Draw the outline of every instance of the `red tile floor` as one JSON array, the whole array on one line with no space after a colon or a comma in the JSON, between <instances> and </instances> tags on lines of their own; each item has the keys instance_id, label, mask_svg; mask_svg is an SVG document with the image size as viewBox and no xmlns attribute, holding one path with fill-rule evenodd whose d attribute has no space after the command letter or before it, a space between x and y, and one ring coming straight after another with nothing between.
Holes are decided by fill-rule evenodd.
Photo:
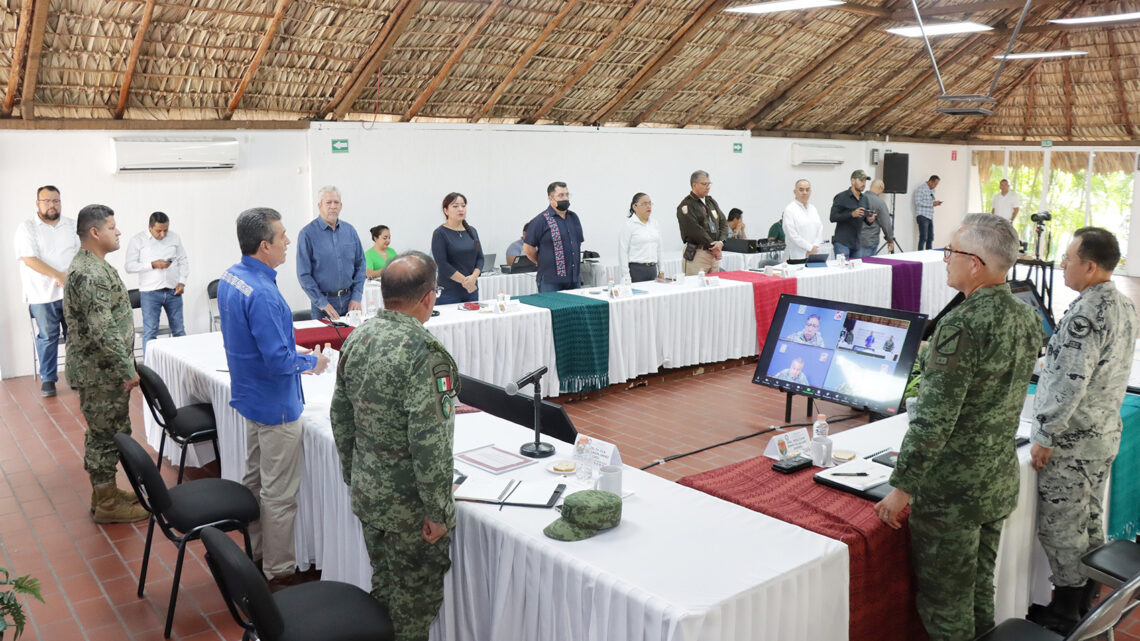
<instances>
[{"instance_id":1,"label":"red tile floor","mask_svg":"<svg viewBox=\"0 0 1140 641\"><path fill-rule=\"evenodd\" d=\"M75 392L61 383L57 399L40 399L37 381L24 377L0 381L0 565L41 578L46 604L28 603L30 618L23 638L48 641L161 640L176 548L160 536L155 540L145 597L137 598L135 591L147 524L96 526L88 514L90 487L82 465L84 424ZM627 464L638 466L783 424L784 397L752 383L753 362L721 364L646 378L627 389L616 387L582 400L561 399L579 430L617 443ZM241 638L241 629L231 620L203 560L200 543L194 543L187 553L172 638L198 641ZM650 468L652 472L670 480L760 455L771 434L744 440ZM1123 624L1120 641L1140 641L1140 614ZM137 438L142 439L141 395L135 390L132 400L132 420ZM1140 279L1117 278L1118 285L1135 300L1140 299ZM1063 310L1072 296L1059 284L1057 310ZM796 399L792 420L804 420L804 400ZM188 479L216 474L217 469L187 470ZM825 405L819 410L836 417L847 413L842 407ZM833 425L833 431L846 429L866 419ZM173 485L175 474L164 464L164 478ZM120 472L120 486L127 486Z\"/></svg>"}]
</instances>

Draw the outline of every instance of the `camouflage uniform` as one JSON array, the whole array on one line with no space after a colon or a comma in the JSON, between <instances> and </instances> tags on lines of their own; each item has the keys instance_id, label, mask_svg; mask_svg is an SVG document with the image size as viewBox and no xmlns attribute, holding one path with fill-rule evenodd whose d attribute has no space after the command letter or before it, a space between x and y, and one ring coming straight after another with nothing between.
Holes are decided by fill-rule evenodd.
<instances>
[{"instance_id":1,"label":"camouflage uniform","mask_svg":"<svg viewBox=\"0 0 1140 641\"><path fill-rule=\"evenodd\" d=\"M362 521L365 539L373 567L372 595L389 608L399 641L425 640L443 600L442 578L449 567L450 531L455 527L455 508L452 496L454 403L459 381L457 368L450 354L414 317L391 310L381 310L376 318L366 322L350 335L342 347L331 411L333 433L341 459L344 481L350 486L353 511ZM448 527L449 533L432 545L420 537L425 518Z\"/></svg>"},{"instance_id":2,"label":"camouflage uniform","mask_svg":"<svg viewBox=\"0 0 1140 641\"><path fill-rule=\"evenodd\" d=\"M993 575L1002 522L1016 506L1019 486L1019 465L1015 450L1015 435L1030 376L1044 337L1035 313L1012 296L1008 284L1002 284L975 291L940 321L923 363L915 417L903 441L891 485L911 495L912 510L909 519L914 570L917 580L917 609L932 641L966 641L994 625Z\"/></svg>"},{"instance_id":3,"label":"camouflage uniform","mask_svg":"<svg viewBox=\"0 0 1140 641\"><path fill-rule=\"evenodd\" d=\"M1038 535L1048 557L1055 586L1080 587L1087 581L1080 571L1080 556L1105 541L1102 504L1106 481L1119 446L1122 427L1120 409L1127 384L1137 332L1137 315L1131 301L1117 291L1112 281L1085 288L1066 313L1050 341L1034 402L1033 442L1054 452L1038 476Z\"/></svg>"},{"instance_id":4,"label":"camouflage uniform","mask_svg":"<svg viewBox=\"0 0 1140 641\"><path fill-rule=\"evenodd\" d=\"M815 335L810 339L806 338L803 329L784 338L784 340L806 345L818 347L826 347L822 335L817 331Z\"/></svg>"},{"instance_id":5,"label":"camouflage uniform","mask_svg":"<svg viewBox=\"0 0 1140 641\"><path fill-rule=\"evenodd\" d=\"M68 382L80 394L80 408L87 422L84 462L93 486L114 483L118 459L113 437L115 433L130 433L129 404L130 393L123 391L123 383L137 375L133 358L134 340L133 316L127 291L117 271L107 262L85 249L79 249L68 269L63 298L63 313L69 329L68 336L66 371Z\"/></svg>"}]
</instances>

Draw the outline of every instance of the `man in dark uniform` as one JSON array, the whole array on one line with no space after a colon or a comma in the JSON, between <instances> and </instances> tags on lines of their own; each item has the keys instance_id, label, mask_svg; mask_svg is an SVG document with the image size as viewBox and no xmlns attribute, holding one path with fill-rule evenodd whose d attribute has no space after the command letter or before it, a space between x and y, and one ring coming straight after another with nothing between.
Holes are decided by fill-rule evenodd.
<instances>
[{"instance_id":1,"label":"man in dark uniform","mask_svg":"<svg viewBox=\"0 0 1140 641\"><path fill-rule=\"evenodd\" d=\"M85 439L84 465L92 485L91 512L96 523L117 523L140 521L150 514L138 504L133 492L118 489L116 485L117 451L113 439L116 433L131 434L129 411L130 391L140 383L133 358L134 342L133 316L127 291L117 271L104 259L105 255L118 249L121 232L116 228L113 210L103 205L88 205L78 213L77 230L81 245L69 267L65 281L62 306L69 333L66 373L69 384L79 392L81 410L88 424Z\"/></svg>"},{"instance_id":2,"label":"man in dark uniform","mask_svg":"<svg viewBox=\"0 0 1140 641\"><path fill-rule=\"evenodd\" d=\"M459 389L459 374L454 361L443 345L422 326L431 316L436 297L436 263L421 252L409 252L390 262L380 275L385 309L355 330L343 344L330 414L334 437L341 459L344 479L351 489L353 511L361 520L373 570L372 595L389 609L399 641L425 641L443 600L443 577L449 567L450 531L455 527L455 510L452 492L454 401Z\"/></svg>"},{"instance_id":3,"label":"man in dark uniform","mask_svg":"<svg viewBox=\"0 0 1140 641\"><path fill-rule=\"evenodd\" d=\"M945 250L949 285L967 295L964 301L940 320L919 368L922 376L915 410L891 478L892 492L874 507L879 517L891 527L900 528L898 513L910 502L911 557L917 581L916 608L932 641L968 641L994 625L994 570L1002 523L1017 505L1020 473L1015 447L1015 436L1031 373L1044 337L1035 313L1012 295L1004 277L1017 258L1017 234L1008 220L989 214L968 215Z\"/></svg>"},{"instance_id":4,"label":"man in dark uniform","mask_svg":"<svg viewBox=\"0 0 1140 641\"><path fill-rule=\"evenodd\" d=\"M729 229L726 217L719 205L709 194L711 183L708 173L702 170L697 170L690 175L691 193L684 198L678 206L677 213L681 238L686 244L683 260L683 267L686 275L694 275L703 270L707 273L718 271L724 239L729 237Z\"/></svg>"}]
</instances>

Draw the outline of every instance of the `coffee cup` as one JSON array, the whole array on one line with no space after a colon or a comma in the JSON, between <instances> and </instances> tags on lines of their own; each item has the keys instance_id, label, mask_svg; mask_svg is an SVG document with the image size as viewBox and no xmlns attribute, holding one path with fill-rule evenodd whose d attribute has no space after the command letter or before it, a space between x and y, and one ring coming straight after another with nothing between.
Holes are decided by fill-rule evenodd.
<instances>
[{"instance_id":1,"label":"coffee cup","mask_svg":"<svg viewBox=\"0 0 1140 641\"><path fill-rule=\"evenodd\" d=\"M619 496L622 494L622 466L618 465L605 465L600 468L600 472L595 484L594 489L610 492Z\"/></svg>"}]
</instances>

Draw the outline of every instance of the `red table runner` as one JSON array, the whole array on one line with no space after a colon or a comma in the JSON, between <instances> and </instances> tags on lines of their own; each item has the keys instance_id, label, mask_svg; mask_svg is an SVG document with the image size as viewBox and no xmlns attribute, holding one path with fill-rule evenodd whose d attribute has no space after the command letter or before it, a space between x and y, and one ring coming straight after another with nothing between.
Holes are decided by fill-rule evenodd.
<instances>
[{"instance_id":1,"label":"red table runner","mask_svg":"<svg viewBox=\"0 0 1140 641\"><path fill-rule=\"evenodd\" d=\"M785 476L771 470L772 459L759 457L710 471L682 478L679 483L845 543L849 549L850 595L849 641L912 641L929 639L915 611L909 555L909 533L906 526L896 531L883 524L875 514L870 501L814 482L815 467ZM757 553L779 554L779 550L766 550L759 540Z\"/></svg>"},{"instance_id":2,"label":"red table runner","mask_svg":"<svg viewBox=\"0 0 1140 641\"><path fill-rule=\"evenodd\" d=\"M797 294L797 283L795 278L783 278L776 276L767 276L761 273L746 271L730 271L717 273L715 275L726 279L753 283L754 292L754 301L757 329L758 353L762 353L773 315L781 293Z\"/></svg>"},{"instance_id":3,"label":"red table runner","mask_svg":"<svg viewBox=\"0 0 1140 641\"><path fill-rule=\"evenodd\" d=\"M329 344L334 350L339 350L347 336L353 331L354 327L335 327L331 325L317 328L294 329L296 344L310 350L319 345Z\"/></svg>"}]
</instances>

